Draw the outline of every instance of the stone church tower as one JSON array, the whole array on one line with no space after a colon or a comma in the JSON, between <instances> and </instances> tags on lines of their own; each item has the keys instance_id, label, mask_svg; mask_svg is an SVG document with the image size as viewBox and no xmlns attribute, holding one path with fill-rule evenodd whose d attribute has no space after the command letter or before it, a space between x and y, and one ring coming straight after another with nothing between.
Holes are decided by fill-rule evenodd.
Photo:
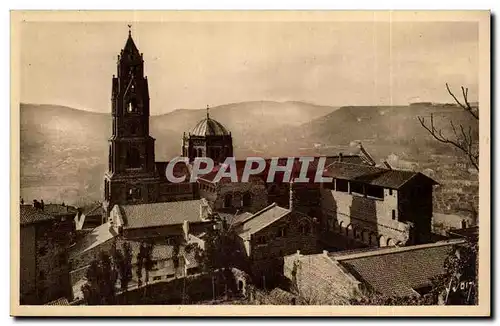
<instances>
[{"instance_id":1,"label":"stone church tower","mask_svg":"<svg viewBox=\"0 0 500 326\"><path fill-rule=\"evenodd\" d=\"M104 178L104 206L107 213L116 204L125 204L155 202L156 198L158 178L155 168L154 139L149 134L149 121L150 111L149 102L148 81L144 74L144 63L142 54L138 51L130 32L124 48L118 56L117 65L117 76L113 76L112 83L112 135L109 141L109 155L108 170Z\"/></svg>"}]
</instances>

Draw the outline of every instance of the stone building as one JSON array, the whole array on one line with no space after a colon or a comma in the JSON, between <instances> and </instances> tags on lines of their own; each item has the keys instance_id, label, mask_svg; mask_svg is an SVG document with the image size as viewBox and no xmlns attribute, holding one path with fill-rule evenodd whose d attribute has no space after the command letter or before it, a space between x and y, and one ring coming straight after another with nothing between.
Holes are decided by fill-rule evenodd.
<instances>
[{"instance_id":1,"label":"stone building","mask_svg":"<svg viewBox=\"0 0 500 326\"><path fill-rule=\"evenodd\" d=\"M314 221L306 215L296 211L281 207L274 203L254 214L240 214L228 222L230 227L234 229L239 238L241 251L244 253L249 274L252 276L254 283L263 287L270 287L281 281L283 257L299 250L309 253L317 252L318 248L317 230Z\"/></svg>"},{"instance_id":2,"label":"stone building","mask_svg":"<svg viewBox=\"0 0 500 326\"><path fill-rule=\"evenodd\" d=\"M333 183L322 184L321 195L321 205L324 224L323 228L330 232L329 236L334 237L338 234L342 234L368 246L388 246L424 243L429 242L431 238L432 220L432 192L435 181L418 172L395 170L363 165L335 162L327 167L324 175L333 178Z\"/></svg>"},{"instance_id":3,"label":"stone building","mask_svg":"<svg viewBox=\"0 0 500 326\"><path fill-rule=\"evenodd\" d=\"M388 297L417 297L427 294L432 284L432 278L444 272L444 261L456 245L463 243L464 239L456 239L447 241L402 247L380 248L372 248L350 251L306 255L299 252L284 258L284 274L290 281L296 293L305 298L313 304L348 304L350 300L355 300L371 293Z\"/></svg>"},{"instance_id":4,"label":"stone building","mask_svg":"<svg viewBox=\"0 0 500 326\"><path fill-rule=\"evenodd\" d=\"M241 212L256 212L264 208L268 205L267 187L265 180L260 176L249 176L249 182L231 182L230 177L224 177L218 181L214 180L221 166L217 165L213 171L198 178L197 185L200 197L206 198L215 211L232 213ZM240 178L246 161L236 161L237 174ZM232 170L228 167L228 171Z\"/></svg>"},{"instance_id":5,"label":"stone building","mask_svg":"<svg viewBox=\"0 0 500 326\"><path fill-rule=\"evenodd\" d=\"M98 257L100 251L110 253L114 245L120 249L125 241L132 247L134 265L141 245L146 244L153 245L152 258L154 262L154 270L150 272L148 281L152 282L171 279L180 276L193 274L198 272L198 263L194 256L194 252L186 252L185 247L191 243L196 243L203 248L203 234L209 228L213 228L214 222L211 218L213 212L205 199L156 203L134 205L115 205L106 223L94 229L72 247L70 252L71 274L71 281L75 298L81 296L80 288L85 282L86 271L92 261ZM132 286L137 283L135 269L134 267Z\"/></svg>"},{"instance_id":6,"label":"stone building","mask_svg":"<svg viewBox=\"0 0 500 326\"><path fill-rule=\"evenodd\" d=\"M20 205L20 304L36 305L44 304L62 297L69 298L71 293L70 288L67 249L70 244L72 234L74 230L73 220L57 217L47 214L44 210L28 205Z\"/></svg>"},{"instance_id":7,"label":"stone building","mask_svg":"<svg viewBox=\"0 0 500 326\"><path fill-rule=\"evenodd\" d=\"M209 157L216 163L222 163L228 157L233 157L233 146L231 133L220 123L209 116L209 109L207 106L207 113L206 118L198 122L196 126L188 133L184 133L182 141L182 157L189 157L189 161L192 162L197 157Z\"/></svg>"},{"instance_id":8,"label":"stone building","mask_svg":"<svg viewBox=\"0 0 500 326\"><path fill-rule=\"evenodd\" d=\"M144 74L144 63L143 56L138 50L129 31L129 35L124 48L118 56L117 61L117 75L112 77L112 93L111 97L112 117L112 135L109 141L109 156L108 169L104 178L104 198L103 207L107 217L116 204L139 204L191 199L195 198L195 192L192 184L188 182L177 184L170 183L165 176L166 162L155 162L155 139L150 136L149 123L150 112L149 101L148 79ZM181 164L176 164L177 173L188 173L188 168Z\"/></svg>"}]
</instances>

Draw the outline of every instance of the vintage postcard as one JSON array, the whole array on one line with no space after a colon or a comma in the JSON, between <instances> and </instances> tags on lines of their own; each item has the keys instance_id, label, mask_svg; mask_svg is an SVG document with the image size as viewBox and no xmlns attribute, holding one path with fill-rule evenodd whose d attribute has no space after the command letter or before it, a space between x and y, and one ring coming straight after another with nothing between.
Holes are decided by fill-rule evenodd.
<instances>
[{"instance_id":1,"label":"vintage postcard","mask_svg":"<svg viewBox=\"0 0 500 326\"><path fill-rule=\"evenodd\" d=\"M11 79L12 93L11 314L17 316L422 316L490 316L490 12L486 11L119 11L12 11L11 16Z\"/></svg>"}]
</instances>

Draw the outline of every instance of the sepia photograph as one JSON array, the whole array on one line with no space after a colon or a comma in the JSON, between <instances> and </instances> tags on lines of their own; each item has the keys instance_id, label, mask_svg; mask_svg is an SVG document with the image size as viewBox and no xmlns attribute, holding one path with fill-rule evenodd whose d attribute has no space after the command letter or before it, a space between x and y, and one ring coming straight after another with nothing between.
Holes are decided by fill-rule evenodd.
<instances>
[{"instance_id":1,"label":"sepia photograph","mask_svg":"<svg viewBox=\"0 0 500 326\"><path fill-rule=\"evenodd\" d=\"M393 11L285 11L148 11L101 12L84 11L12 11L11 16L11 138L11 315L90 316L176 315L319 316L408 315L490 316L490 11Z\"/></svg>"}]
</instances>

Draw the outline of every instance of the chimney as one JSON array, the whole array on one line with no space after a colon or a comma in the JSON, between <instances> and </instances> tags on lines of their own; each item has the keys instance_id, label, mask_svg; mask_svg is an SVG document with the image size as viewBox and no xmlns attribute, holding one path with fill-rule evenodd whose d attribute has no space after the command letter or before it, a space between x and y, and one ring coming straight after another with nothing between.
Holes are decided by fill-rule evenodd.
<instances>
[{"instance_id":1,"label":"chimney","mask_svg":"<svg viewBox=\"0 0 500 326\"><path fill-rule=\"evenodd\" d=\"M208 209L208 204L205 199L201 199L200 208L200 219L207 219L209 214Z\"/></svg>"},{"instance_id":2,"label":"chimney","mask_svg":"<svg viewBox=\"0 0 500 326\"><path fill-rule=\"evenodd\" d=\"M40 203L40 207L43 211L44 209L44 203L43 198Z\"/></svg>"},{"instance_id":3,"label":"chimney","mask_svg":"<svg viewBox=\"0 0 500 326\"><path fill-rule=\"evenodd\" d=\"M186 220L184 220L183 225L183 230L185 239L187 242L189 235L189 222Z\"/></svg>"},{"instance_id":4,"label":"chimney","mask_svg":"<svg viewBox=\"0 0 500 326\"><path fill-rule=\"evenodd\" d=\"M294 208L293 206L294 202L293 183L293 181L290 181L289 192L289 209L291 212Z\"/></svg>"},{"instance_id":5,"label":"chimney","mask_svg":"<svg viewBox=\"0 0 500 326\"><path fill-rule=\"evenodd\" d=\"M339 160L337 161L342 162L343 158L343 153L339 153L338 158L339 156Z\"/></svg>"}]
</instances>

